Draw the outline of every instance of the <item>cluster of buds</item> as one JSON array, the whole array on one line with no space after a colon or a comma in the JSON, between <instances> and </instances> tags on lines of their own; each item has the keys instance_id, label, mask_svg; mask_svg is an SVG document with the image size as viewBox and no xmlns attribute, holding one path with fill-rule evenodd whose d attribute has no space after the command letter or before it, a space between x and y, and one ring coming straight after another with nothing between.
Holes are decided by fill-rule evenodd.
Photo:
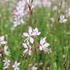
<instances>
[{"instance_id":1,"label":"cluster of buds","mask_svg":"<svg viewBox=\"0 0 70 70\"><path fill-rule=\"evenodd\" d=\"M27 37L26 38L23 44L23 45L25 49L23 52L24 53L26 53L31 56L32 54L32 49L37 48L38 48L39 51L42 51L49 52L49 49L51 52L50 48L47 48L51 45L50 44L46 42L46 37L40 39L39 40L37 36L38 36L42 33L38 31L38 28L33 29L32 27L29 27L28 32L24 32L23 35L23 36ZM34 45L34 43L36 39L40 41L40 43L37 43L36 47L37 46L36 48Z\"/></svg>"}]
</instances>

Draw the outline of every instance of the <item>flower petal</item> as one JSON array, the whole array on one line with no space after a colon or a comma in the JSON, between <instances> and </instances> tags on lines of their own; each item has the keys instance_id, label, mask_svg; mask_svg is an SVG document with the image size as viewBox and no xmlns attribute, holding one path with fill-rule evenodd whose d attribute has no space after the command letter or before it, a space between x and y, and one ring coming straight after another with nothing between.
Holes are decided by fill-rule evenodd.
<instances>
[{"instance_id":1,"label":"flower petal","mask_svg":"<svg viewBox=\"0 0 70 70\"><path fill-rule=\"evenodd\" d=\"M25 36L28 37L30 35L26 32L22 34Z\"/></svg>"},{"instance_id":2,"label":"flower petal","mask_svg":"<svg viewBox=\"0 0 70 70\"><path fill-rule=\"evenodd\" d=\"M29 27L29 35L31 35L32 31L32 27Z\"/></svg>"},{"instance_id":3,"label":"flower petal","mask_svg":"<svg viewBox=\"0 0 70 70\"><path fill-rule=\"evenodd\" d=\"M34 41L34 40L31 36L30 38L30 42L33 43Z\"/></svg>"},{"instance_id":4,"label":"flower petal","mask_svg":"<svg viewBox=\"0 0 70 70\"><path fill-rule=\"evenodd\" d=\"M43 38L40 40L40 44L43 45L45 43L46 39L46 38L47 37Z\"/></svg>"},{"instance_id":5,"label":"flower petal","mask_svg":"<svg viewBox=\"0 0 70 70\"><path fill-rule=\"evenodd\" d=\"M37 35L40 35L41 33L42 32L38 32Z\"/></svg>"},{"instance_id":6,"label":"flower petal","mask_svg":"<svg viewBox=\"0 0 70 70\"><path fill-rule=\"evenodd\" d=\"M41 45L39 48L39 50L41 50L42 52L43 49Z\"/></svg>"},{"instance_id":7,"label":"flower petal","mask_svg":"<svg viewBox=\"0 0 70 70\"><path fill-rule=\"evenodd\" d=\"M28 48L27 44L25 43L23 43L24 48Z\"/></svg>"},{"instance_id":8,"label":"flower petal","mask_svg":"<svg viewBox=\"0 0 70 70\"><path fill-rule=\"evenodd\" d=\"M32 50L29 50L28 54L31 56L32 54Z\"/></svg>"},{"instance_id":9,"label":"flower petal","mask_svg":"<svg viewBox=\"0 0 70 70\"><path fill-rule=\"evenodd\" d=\"M4 36L0 36L0 43L2 40L3 42L5 37Z\"/></svg>"},{"instance_id":10,"label":"flower petal","mask_svg":"<svg viewBox=\"0 0 70 70\"><path fill-rule=\"evenodd\" d=\"M51 45L48 43L46 43L42 46L47 47Z\"/></svg>"}]
</instances>

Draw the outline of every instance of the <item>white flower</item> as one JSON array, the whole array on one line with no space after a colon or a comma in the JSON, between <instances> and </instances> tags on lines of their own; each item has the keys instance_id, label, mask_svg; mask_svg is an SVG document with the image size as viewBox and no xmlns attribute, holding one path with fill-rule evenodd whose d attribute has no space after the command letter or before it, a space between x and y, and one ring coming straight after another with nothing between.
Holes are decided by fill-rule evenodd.
<instances>
[{"instance_id":1,"label":"white flower","mask_svg":"<svg viewBox=\"0 0 70 70\"><path fill-rule=\"evenodd\" d=\"M5 55L9 56L8 55L10 54L8 50L8 46L6 44L4 47L4 51Z\"/></svg>"},{"instance_id":2,"label":"white flower","mask_svg":"<svg viewBox=\"0 0 70 70\"><path fill-rule=\"evenodd\" d=\"M27 53L28 55L32 55L32 49L31 51L32 47L28 44L30 43L23 43L23 45L25 49L23 52L23 53Z\"/></svg>"},{"instance_id":3,"label":"white flower","mask_svg":"<svg viewBox=\"0 0 70 70\"><path fill-rule=\"evenodd\" d=\"M42 33L38 31L38 28L34 28L36 29L33 29L33 31L32 35L37 36L35 35L40 35Z\"/></svg>"},{"instance_id":4,"label":"white flower","mask_svg":"<svg viewBox=\"0 0 70 70\"><path fill-rule=\"evenodd\" d=\"M28 37L32 36L33 29L31 28L33 27L29 27L28 32L29 33L26 32L22 34L26 37Z\"/></svg>"},{"instance_id":5,"label":"white flower","mask_svg":"<svg viewBox=\"0 0 70 70\"><path fill-rule=\"evenodd\" d=\"M37 68L38 67L34 66L30 69L33 70L37 70Z\"/></svg>"},{"instance_id":6,"label":"white flower","mask_svg":"<svg viewBox=\"0 0 70 70\"><path fill-rule=\"evenodd\" d=\"M15 69L13 70L21 70L19 68L20 62L19 64L16 60L13 66L11 66Z\"/></svg>"},{"instance_id":7,"label":"white flower","mask_svg":"<svg viewBox=\"0 0 70 70\"><path fill-rule=\"evenodd\" d=\"M39 48L42 52L42 50L45 51L45 50L49 45L50 47L50 44L46 42L46 38L47 37L43 38L40 40L40 44Z\"/></svg>"},{"instance_id":8,"label":"white flower","mask_svg":"<svg viewBox=\"0 0 70 70\"><path fill-rule=\"evenodd\" d=\"M4 36L0 36L0 43L1 45L6 44L7 44L7 41L4 41L5 37Z\"/></svg>"},{"instance_id":9,"label":"white flower","mask_svg":"<svg viewBox=\"0 0 70 70\"><path fill-rule=\"evenodd\" d=\"M5 59L4 61L3 59L4 65L4 69L7 69L10 65L10 60L6 58Z\"/></svg>"},{"instance_id":10,"label":"white flower","mask_svg":"<svg viewBox=\"0 0 70 70\"><path fill-rule=\"evenodd\" d=\"M41 32L39 32L37 28L33 29L31 28L33 27L29 27L29 28L28 32L23 33L24 36L28 38L26 39L29 40L32 44L34 41L33 36L36 36L41 34Z\"/></svg>"},{"instance_id":11,"label":"white flower","mask_svg":"<svg viewBox=\"0 0 70 70\"><path fill-rule=\"evenodd\" d=\"M67 18L66 20L64 15L61 15L60 18L59 22L62 23L66 23L67 22Z\"/></svg>"}]
</instances>

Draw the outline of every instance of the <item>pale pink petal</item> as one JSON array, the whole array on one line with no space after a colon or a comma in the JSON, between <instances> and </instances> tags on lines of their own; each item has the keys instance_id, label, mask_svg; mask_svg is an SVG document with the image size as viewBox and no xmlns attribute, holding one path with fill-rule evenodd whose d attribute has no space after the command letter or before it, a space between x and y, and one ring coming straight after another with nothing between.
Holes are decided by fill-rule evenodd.
<instances>
[{"instance_id":1,"label":"pale pink petal","mask_svg":"<svg viewBox=\"0 0 70 70\"><path fill-rule=\"evenodd\" d=\"M38 28L35 28L34 32L36 32L36 35L40 35L42 33L38 31Z\"/></svg>"},{"instance_id":2,"label":"pale pink petal","mask_svg":"<svg viewBox=\"0 0 70 70\"><path fill-rule=\"evenodd\" d=\"M30 35L26 32L22 34L27 37L28 36Z\"/></svg>"},{"instance_id":3,"label":"pale pink petal","mask_svg":"<svg viewBox=\"0 0 70 70\"><path fill-rule=\"evenodd\" d=\"M37 70L37 67L33 66L31 70Z\"/></svg>"},{"instance_id":4,"label":"pale pink petal","mask_svg":"<svg viewBox=\"0 0 70 70\"><path fill-rule=\"evenodd\" d=\"M31 56L32 54L32 50L29 50L28 54Z\"/></svg>"},{"instance_id":5,"label":"pale pink petal","mask_svg":"<svg viewBox=\"0 0 70 70\"><path fill-rule=\"evenodd\" d=\"M37 35L38 31L38 29L36 27L33 31L32 35Z\"/></svg>"},{"instance_id":6,"label":"pale pink petal","mask_svg":"<svg viewBox=\"0 0 70 70\"><path fill-rule=\"evenodd\" d=\"M24 48L28 48L27 44L25 43L23 43Z\"/></svg>"},{"instance_id":7,"label":"pale pink petal","mask_svg":"<svg viewBox=\"0 0 70 70\"><path fill-rule=\"evenodd\" d=\"M41 45L39 48L39 50L41 50L42 52L43 49Z\"/></svg>"},{"instance_id":8,"label":"pale pink petal","mask_svg":"<svg viewBox=\"0 0 70 70\"><path fill-rule=\"evenodd\" d=\"M42 46L47 47L51 45L48 43L46 43Z\"/></svg>"},{"instance_id":9,"label":"pale pink petal","mask_svg":"<svg viewBox=\"0 0 70 70\"><path fill-rule=\"evenodd\" d=\"M5 37L4 36L0 36L0 41L3 41Z\"/></svg>"},{"instance_id":10,"label":"pale pink petal","mask_svg":"<svg viewBox=\"0 0 70 70\"><path fill-rule=\"evenodd\" d=\"M36 36L37 35L36 32L33 31L32 36Z\"/></svg>"},{"instance_id":11,"label":"pale pink petal","mask_svg":"<svg viewBox=\"0 0 70 70\"><path fill-rule=\"evenodd\" d=\"M43 38L40 40L40 44L42 45L46 42L46 38L47 37Z\"/></svg>"},{"instance_id":12,"label":"pale pink petal","mask_svg":"<svg viewBox=\"0 0 70 70\"><path fill-rule=\"evenodd\" d=\"M29 33L31 36L32 31L32 27L29 27Z\"/></svg>"},{"instance_id":13,"label":"pale pink petal","mask_svg":"<svg viewBox=\"0 0 70 70\"><path fill-rule=\"evenodd\" d=\"M37 35L40 35L41 33L42 32L38 32Z\"/></svg>"},{"instance_id":14,"label":"pale pink petal","mask_svg":"<svg viewBox=\"0 0 70 70\"><path fill-rule=\"evenodd\" d=\"M38 32L38 28L35 28L34 31L37 32Z\"/></svg>"},{"instance_id":15,"label":"pale pink petal","mask_svg":"<svg viewBox=\"0 0 70 70\"><path fill-rule=\"evenodd\" d=\"M33 43L34 41L34 40L31 36L30 38L30 42Z\"/></svg>"}]
</instances>

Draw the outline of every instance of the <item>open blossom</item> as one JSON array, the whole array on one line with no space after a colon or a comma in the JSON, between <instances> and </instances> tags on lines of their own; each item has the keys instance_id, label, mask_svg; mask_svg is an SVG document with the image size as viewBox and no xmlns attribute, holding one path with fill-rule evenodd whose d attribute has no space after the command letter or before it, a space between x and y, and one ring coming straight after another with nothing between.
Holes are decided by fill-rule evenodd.
<instances>
[{"instance_id":1,"label":"open blossom","mask_svg":"<svg viewBox=\"0 0 70 70\"><path fill-rule=\"evenodd\" d=\"M19 62L15 61L14 65L12 66L14 69L15 70L20 70L19 65L21 64Z\"/></svg>"},{"instance_id":2,"label":"open blossom","mask_svg":"<svg viewBox=\"0 0 70 70\"><path fill-rule=\"evenodd\" d=\"M4 61L3 59L4 65L4 69L7 69L10 65L10 60L6 58L5 59Z\"/></svg>"},{"instance_id":3,"label":"open blossom","mask_svg":"<svg viewBox=\"0 0 70 70\"><path fill-rule=\"evenodd\" d=\"M37 70L37 68L38 67L34 66L30 69L33 70Z\"/></svg>"},{"instance_id":4,"label":"open blossom","mask_svg":"<svg viewBox=\"0 0 70 70\"><path fill-rule=\"evenodd\" d=\"M43 38L40 40L40 43L39 50L43 51L41 50L45 51L48 46L50 46L50 44L46 42L46 38L47 37Z\"/></svg>"},{"instance_id":5,"label":"open blossom","mask_svg":"<svg viewBox=\"0 0 70 70\"><path fill-rule=\"evenodd\" d=\"M4 51L5 55L9 56L8 55L10 54L8 50L8 46L6 44L4 47Z\"/></svg>"},{"instance_id":6,"label":"open blossom","mask_svg":"<svg viewBox=\"0 0 70 70\"><path fill-rule=\"evenodd\" d=\"M6 44L7 44L7 41L3 40L6 38L4 36L0 36L0 43L1 45Z\"/></svg>"},{"instance_id":7,"label":"open blossom","mask_svg":"<svg viewBox=\"0 0 70 70\"><path fill-rule=\"evenodd\" d=\"M67 21L67 20L64 15L60 15L60 19L59 22L62 23L66 23Z\"/></svg>"},{"instance_id":8,"label":"open blossom","mask_svg":"<svg viewBox=\"0 0 70 70\"><path fill-rule=\"evenodd\" d=\"M27 43L23 43L23 45L25 49L23 52L23 53L27 53L28 55L32 55L32 48L29 44L29 42Z\"/></svg>"},{"instance_id":9,"label":"open blossom","mask_svg":"<svg viewBox=\"0 0 70 70\"><path fill-rule=\"evenodd\" d=\"M29 40L32 44L34 41L33 35L34 36L36 36L41 34L41 32L39 32L37 28L33 29L32 27L29 27L28 32L23 33L24 36L28 38L26 39Z\"/></svg>"}]
</instances>

